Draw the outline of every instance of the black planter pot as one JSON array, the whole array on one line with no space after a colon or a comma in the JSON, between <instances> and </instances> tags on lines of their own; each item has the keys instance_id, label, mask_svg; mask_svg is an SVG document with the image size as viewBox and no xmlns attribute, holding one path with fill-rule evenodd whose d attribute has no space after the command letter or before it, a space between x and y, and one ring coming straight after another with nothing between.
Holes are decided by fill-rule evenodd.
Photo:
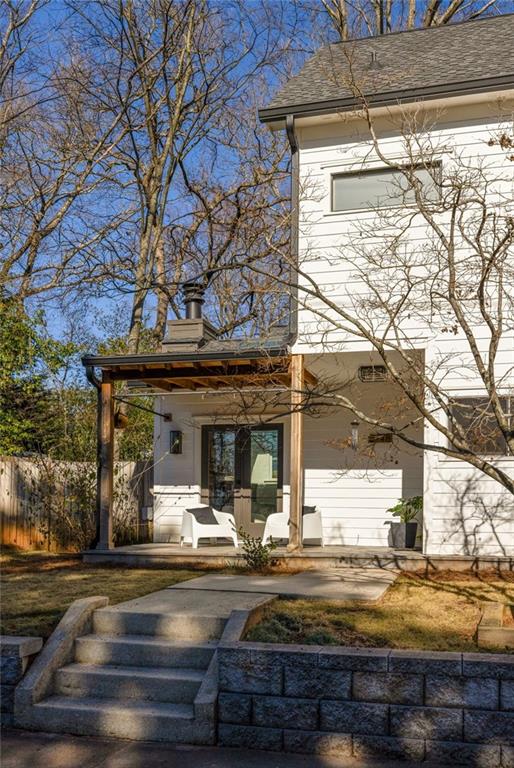
<instances>
[{"instance_id":1,"label":"black planter pot","mask_svg":"<svg viewBox=\"0 0 514 768\"><path fill-rule=\"evenodd\" d=\"M409 549L414 548L416 539L417 527L417 521L406 523L396 523L394 522L390 524L389 543L391 547L402 549Z\"/></svg>"}]
</instances>

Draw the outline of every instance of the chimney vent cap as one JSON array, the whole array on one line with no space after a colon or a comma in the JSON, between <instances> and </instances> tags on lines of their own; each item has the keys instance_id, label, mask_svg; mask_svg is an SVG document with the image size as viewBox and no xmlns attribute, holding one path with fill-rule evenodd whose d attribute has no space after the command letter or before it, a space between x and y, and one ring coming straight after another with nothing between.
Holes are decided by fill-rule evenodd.
<instances>
[{"instance_id":1,"label":"chimney vent cap","mask_svg":"<svg viewBox=\"0 0 514 768\"><path fill-rule=\"evenodd\" d=\"M183 284L183 293L186 312L186 319L201 319L202 315L202 306L204 302L204 293L205 289L201 283L193 281L190 281Z\"/></svg>"}]
</instances>

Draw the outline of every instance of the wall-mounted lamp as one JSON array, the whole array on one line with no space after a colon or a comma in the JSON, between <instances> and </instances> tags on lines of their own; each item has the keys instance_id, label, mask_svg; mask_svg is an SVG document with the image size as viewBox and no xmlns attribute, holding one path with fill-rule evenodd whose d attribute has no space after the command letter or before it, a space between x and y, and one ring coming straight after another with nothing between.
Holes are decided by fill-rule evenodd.
<instances>
[{"instance_id":1,"label":"wall-mounted lamp","mask_svg":"<svg viewBox=\"0 0 514 768\"><path fill-rule=\"evenodd\" d=\"M358 447L359 435L359 421L355 420L351 422L351 445L352 449L356 451Z\"/></svg>"},{"instance_id":2,"label":"wall-mounted lamp","mask_svg":"<svg viewBox=\"0 0 514 768\"><path fill-rule=\"evenodd\" d=\"M170 453L175 455L182 454L182 431L178 430L171 430L170 433Z\"/></svg>"}]
</instances>

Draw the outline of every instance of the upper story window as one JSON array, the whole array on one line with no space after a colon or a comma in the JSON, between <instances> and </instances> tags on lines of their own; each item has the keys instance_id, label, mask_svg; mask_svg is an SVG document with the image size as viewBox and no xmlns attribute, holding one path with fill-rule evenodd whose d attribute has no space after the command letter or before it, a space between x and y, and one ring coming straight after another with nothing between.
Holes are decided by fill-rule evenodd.
<instances>
[{"instance_id":1,"label":"upper story window","mask_svg":"<svg viewBox=\"0 0 514 768\"><path fill-rule=\"evenodd\" d=\"M333 175L331 182L331 211L343 211L359 209L373 209L379 207L392 207L415 203L415 191L404 172L387 168L381 168ZM439 195L439 188L440 164L436 163L428 167L412 167L412 172L421 183L424 196L426 200L437 200Z\"/></svg>"},{"instance_id":2,"label":"upper story window","mask_svg":"<svg viewBox=\"0 0 514 768\"><path fill-rule=\"evenodd\" d=\"M452 407L452 414L454 419L464 430L467 441L472 451L478 454L503 455L508 454L508 446L495 418L489 399L485 397L464 397L456 399ZM514 427L514 397L499 397L503 411L506 415L511 428Z\"/></svg>"}]
</instances>

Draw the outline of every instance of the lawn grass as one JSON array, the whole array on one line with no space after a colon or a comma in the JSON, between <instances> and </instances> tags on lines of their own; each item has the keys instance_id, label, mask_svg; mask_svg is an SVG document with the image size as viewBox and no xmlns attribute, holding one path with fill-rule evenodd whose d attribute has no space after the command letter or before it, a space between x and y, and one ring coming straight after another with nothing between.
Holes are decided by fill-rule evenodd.
<instances>
[{"instance_id":1,"label":"lawn grass","mask_svg":"<svg viewBox=\"0 0 514 768\"><path fill-rule=\"evenodd\" d=\"M205 572L190 569L150 568L137 568L106 565L90 565L82 562L79 556L50 554L38 552L28 552L5 548L1 557L1 611L0 634L48 637L72 601L76 599L96 595L105 595L112 604L138 597L188 579L200 576Z\"/></svg>"},{"instance_id":2,"label":"lawn grass","mask_svg":"<svg viewBox=\"0 0 514 768\"><path fill-rule=\"evenodd\" d=\"M245 640L265 642L320 644L454 651L477 651L476 630L480 615L480 602L491 600L514 604L514 574L505 574L504 579L492 573L478 575L446 572L427 577L411 573L402 574L378 602L371 604L331 601L279 600L268 607L261 621L247 633Z\"/></svg>"}]
</instances>

